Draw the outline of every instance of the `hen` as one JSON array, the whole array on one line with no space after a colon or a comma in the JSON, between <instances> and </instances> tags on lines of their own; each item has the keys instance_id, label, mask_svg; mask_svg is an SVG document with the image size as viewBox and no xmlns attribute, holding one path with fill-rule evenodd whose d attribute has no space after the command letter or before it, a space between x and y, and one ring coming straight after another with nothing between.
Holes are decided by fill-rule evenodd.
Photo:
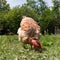
<instances>
[{"instance_id":1,"label":"hen","mask_svg":"<svg viewBox=\"0 0 60 60\"><path fill-rule=\"evenodd\" d=\"M32 48L32 44L34 47L35 48L38 47L36 48L41 48L41 44L38 42L38 40L40 36L41 32L40 31L40 26L36 23L38 22L34 21L35 20L29 17L27 17L25 16L22 20L20 24L20 28L19 28L17 33L18 33L19 40L21 40L25 46L25 44L30 44ZM39 47L39 46L40 46L40 47Z\"/></svg>"}]
</instances>

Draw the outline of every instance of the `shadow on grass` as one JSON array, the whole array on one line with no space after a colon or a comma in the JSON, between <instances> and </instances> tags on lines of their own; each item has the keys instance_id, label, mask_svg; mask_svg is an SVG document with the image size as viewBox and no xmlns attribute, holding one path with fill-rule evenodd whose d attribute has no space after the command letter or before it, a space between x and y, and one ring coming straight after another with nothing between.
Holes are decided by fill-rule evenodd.
<instances>
[{"instance_id":1,"label":"shadow on grass","mask_svg":"<svg viewBox=\"0 0 60 60\"><path fill-rule=\"evenodd\" d=\"M33 49L39 53L44 53L42 52L47 51L47 48L44 47L40 49Z\"/></svg>"},{"instance_id":2,"label":"shadow on grass","mask_svg":"<svg viewBox=\"0 0 60 60\"><path fill-rule=\"evenodd\" d=\"M39 53L44 53L42 52L47 51L47 48L43 46L42 48L37 48L36 50L33 46L31 49L31 47L26 45L25 47L22 47L26 50L33 51L33 50Z\"/></svg>"}]
</instances>

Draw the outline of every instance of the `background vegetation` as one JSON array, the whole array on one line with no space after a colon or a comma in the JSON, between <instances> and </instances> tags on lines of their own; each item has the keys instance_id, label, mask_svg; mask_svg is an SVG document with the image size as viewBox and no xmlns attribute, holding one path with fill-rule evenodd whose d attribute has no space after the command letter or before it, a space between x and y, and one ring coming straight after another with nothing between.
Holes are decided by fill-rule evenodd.
<instances>
[{"instance_id":1,"label":"background vegetation","mask_svg":"<svg viewBox=\"0 0 60 60\"><path fill-rule=\"evenodd\" d=\"M17 35L1 35L0 38L0 60L60 60L60 35L49 35L41 36L41 39L39 41L41 42L42 46L42 52L35 51L34 49L30 50L29 51L30 45L27 45L27 49L25 49L22 47L22 43L18 41Z\"/></svg>"},{"instance_id":2,"label":"background vegetation","mask_svg":"<svg viewBox=\"0 0 60 60\"><path fill-rule=\"evenodd\" d=\"M26 0L27 2L20 7L20 6L15 7L11 9L9 5L6 0L0 0L0 60L60 60L60 35L44 35L44 36L42 35L40 40L39 41L41 42L42 46L42 51L41 53L37 51L33 50L35 49L29 50L30 46L28 45L27 44L27 49L25 49L22 47L22 43L18 41L17 35L2 35L5 34L16 34L17 30L18 29L23 15L31 17L36 20L39 25L40 25L42 34L46 33L43 31L45 31L49 34L55 34L55 27L56 27L60 28L60 0L52 0L53 5L52 7L48 7L46 2L43 0Z\"/></svg>"},{"instance_id":3,"label":"background vegetation","mask_svg":"<svg viewBox=\"0 0 60 60\"><path fill-rule=\"evenodd\" d=\"M52 7L48 7L46 2L43 0L26 0L27 2L20 7L20 6L15 7L11 9L9 5L9 3L8 5L6 0L0 0L0 34L16 34L18 28L23 15L31 17L34 19L35 19L35 22L36 20L41 27L41 31L43 35L44 34L44 30L45 31L50 34L53 33L54 35L55 31L55 27L59 27L60 29L60 0L52 0L53 6Z\"/></svg>"}]
</instances>

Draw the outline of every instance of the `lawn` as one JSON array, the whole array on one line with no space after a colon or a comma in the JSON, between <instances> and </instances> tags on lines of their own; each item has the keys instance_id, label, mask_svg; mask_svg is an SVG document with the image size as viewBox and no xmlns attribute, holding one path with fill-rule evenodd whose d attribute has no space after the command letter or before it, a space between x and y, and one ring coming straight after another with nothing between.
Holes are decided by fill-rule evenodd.
<instances>
[{"instance_id":1,"label":"lawn","mask_svg":"<svg viewBox=\"0 0 60 60\"><path fill-rule=\"evenodd\" d=\"M25 49L22 47L22 43L18 41L17 35L0 35L0 60L60 60L60 35L47 35L41 36L40 40L39 40L42 44L42 52L35 51L33 48L33 50L29 50L30 46L28 45L27 44L27 49Z\"/></svg>"}]
</instances>

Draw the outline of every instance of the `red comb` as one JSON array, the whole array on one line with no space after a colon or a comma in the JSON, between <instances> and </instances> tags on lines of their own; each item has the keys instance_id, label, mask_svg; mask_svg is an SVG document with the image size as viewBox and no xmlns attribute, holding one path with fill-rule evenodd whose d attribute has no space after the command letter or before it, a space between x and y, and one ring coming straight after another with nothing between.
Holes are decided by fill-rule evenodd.
<instances>
[{"instance_id":1,"label":"red comb","mask_svg":"<svg viewBox=\"0 0 60 60\"><path fill-rule=\"evenodd\" d=\"M34 48L41 48L41 44L36 40L32 40L32 45L33 43Z\"/></svg>"}]
</instances>

